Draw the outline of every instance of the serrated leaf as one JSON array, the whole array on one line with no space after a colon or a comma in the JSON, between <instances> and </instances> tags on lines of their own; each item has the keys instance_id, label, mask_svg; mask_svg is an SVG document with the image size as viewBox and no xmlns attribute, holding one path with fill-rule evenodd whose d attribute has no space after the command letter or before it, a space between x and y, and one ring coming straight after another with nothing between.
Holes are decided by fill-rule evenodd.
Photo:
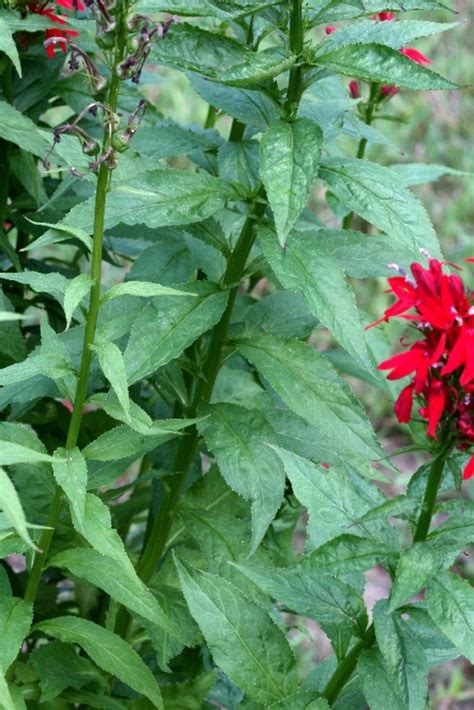
<instances>
[{"instance_id":1,"label":"serrated leaf","mask_svg":"<svg viewBox=\"0 0 474 710\"><path fill-rule=\"evenodd\" d=\"M455 647L438 628L429 615L426 609L418 603L410 605L409 611L405 612L408 618L407 621L411 631L421 643L428 663L429 667L433 667L456 659L459 655L459 651Z\"/></svg>"},{"instance_id":2,"label":"serrated leaf","mask_svg":"<svg viewBox=\"0 0 474 710\"><path fill-rule=\"evenodd\" d=\"M457 84L446 79L437 73L413 61L398 51L382 44L370 43L372 44L353 44L319 54L312 61L319 66L326 67L337 73L365 80L388 84L410 89L438 90L459 88Z\"/></svg>"},{"instance_id":3,"label":"serrated leaf","mask_svg":"<svg viewBox=\"0 0 474 710\"><path fill-rule=\"evenodd\" d=\"M52 469L57 483L63 490L68 500L72 515L79 521L83 520L88 477L87 465L83 455L77 448L67 450L63 449L56 450L53 460Z\"/></svg>"},{"instance_id":4,"label":"serrated leaf","mask_svg":"<svg viewBox=\"0 0 474 710\"><path fill-rule=\"evenodd\" d=\"M93 242L89 234L82 229L60 223L55 224L30 220L36 226L44 226L50 229L30 244L23 248L22 251L28 251L64 241L73 238L78 239L86 247L88 251L92 251Z\"/></svg>"},{"instance_id":5,"label":"serrated leaf","mask_svg":"<svg viewBox=\"0 0 474 710\"><path fill-rule=\"evenodd\" d=\"M392 710L407 710L407 707L400 695L395 683L389 674L382 655L378 648L362 651L357 663L357 670L360 675L363 691L371 710L387 710L388 706Z\"/></svg>"},{"instance_id":6,"label":"serrated leaf","mask_svg":"<svg viewBox=\"0 0 474 710\"><path fill-rule=\"evenodd\" d=\"M293 491L298 500L307 508L309 515L307 530L309 549L313 549L351 528L351 533L376 540L383 539L385 525L377 523L373 524L359 522L360 517L384 498L375 486L359 481L358 487L344 471L332 468L326 469L280 447L272 447L282 462L287 476L292 484Z\"/></svg>"},{"instance_id":7,"label":"serrated leaf","mask_svg":"<svg viewBox=\"0 0 474 710\"><path fill-rule=\"evenodd\" d=\"M308 422L316 427L337 452L350 456L355 453L371 459L380 457L381 451L361 406L348 387L337 375L327 360L312 348L301 342L289 341L271 336L256 336L251 339L241 339L238 343L239 350L259 371L268 381L289 408Z\"/></svg>"},{"instance_id":8,"label":"serrated leaf","mask_svg":"<svg viewBox=\"0 0 474 710\"><path fill-rule=\"evenodd\" d=\"M176 560L182 588L191 613L201 628L217 665L240 687L252 698L265 704L280 700L295 691L298 683L294 658L284 636L265 611L248 600L233 585L217 576L197 571Z\"/></svg>"},{"instance_id":9,"label":"serrated leaf","mask_svg":"<svg viewBox=\"0 0 474 710\"><path fill-rule=\"evenodd\" d=\"M67 688L74 688L78 689L89 683L97 683L104 687L108 684L106 679L88 658L78 655L73 645L55 641L35 648L31 654L31 662L38 674L40 686L42 691L41 699L43 703L53 700Z\"/></svg>"},{"instance_id":10,"label":"serrated leaf","mask_svg":"<svg viewBox=\"0 0 474 710\"><path fill-rule=\"evenodd\" d=\"M348 209L352 210L410 250L413 258L419 259L419 248L425 248L434 256L440 256L440 247L428 215L419 200L404 187L403 183L396 178L391 170L366 160L343 158L331 158L321 163L319 174L326 184L344 204Z\"/></svg>"},{"instance_id":11,"label":"serrated leaf","mask_svg":"<svg viewBox=\"0 0 474 710\"><path fill-rule=\"evenodd\" d=\"M189 287L189 297L174 298L165 296L147 305L135 321L131 331L129 343L125 351L124 356L128 382L130 385L152 373L178 356L200 335L208 330L218 321L224 310L227 300L227 293L218 289L210 283L202 282Z\"/></svg>"},{"instance_id":12,"label":"serrated leaf","mask_svg":"<svg viewBox=\"0 0 474 710\"><path fill-rule=\"evenodd\" d=\"M261 91L244 88L233 87L208 80L198 74L190 73L190 83L194 90L206 101L217 108L221 109L244 124L263 130L282 117L282 107L269 95Z\"/></svg>"},{"instance_id":13,"label":"serrated leaf","mask_svg":"<svg viewBox=\"0 0 474 710\"><path fill-rule=\"evenodd\" d=\"M164 710L159 687L151 672L138 655L125 641L110 631L87 620L70 616L64 616L42 622L34 627L39 631L67 643L78 643L95 663L113 676L118 678L138 693L148 698L154 707Z\"/></svg>"},{"instance_id":14,"label":"serrated leaf","mask_svg":"<svg viewBox=\"0 0 474 710\"><path fill-rule=\"evenodd\" d=\"M24 542L31 548L35 550L38 549L31 538L27 529L28 525L25 516L20 498L12 482L6 472L0 466L0 508L10 524ZM0 447L9 446L15 446L10 444L5 444L5 442L0 442ZM0 456L4 455L2 450Z\"/></svg>"},{"instance_id":15,"label":"serrated leaf","mask_svg":"<svg viewBox=\"0 0 474 710\"><path fill-rule=\"evenodd\" d=\"M266 443L276 443L275 433L262 414L255 410L249 410L236 404L214 404L200 410L204 417L197 427L204 437L206 444L215 457L222 475L230 487L246 499L252 501L252 539L249 555L254 553L280 506L283 498L285 479L283 468L277 456Z\"/></svg>"},{"instance_id":16,"label":"serrated leaf","mask_svg":"<svg viewBox=\"0 0 474 710\"><path fill-rule=\"evenodd\" d=\"M446 175L451 176L472 178L474 173L454 169L447 166L434 164L414 163L407 163L405 164L391 165L390 169L395 172L402 181L405 186L409 186L423 184L435 181Z\"/></svg>"},{"instance_id":17,"label":"serrated leaf","mask_svg":"<svg viewBox=\"0 0 474 710\"><path fill-rule=\"evenodd\" d=\"M116 285L107 290L101 300L102 304L114 298L121 296L132 296L148 298L163 296L190 296L189 292L176 289L161 285L157 283L137 281L127 281Z\"/></svg>"},{"instance_id":18,"label":"serrated leaf","mask_svg":"<svg viewBox=\"0 0 474 710\"><path fill-rule=\"evenodd\" d=\"M0 443L0 465L12 465L20 463L51 462L55 460L50 456L41 452L13 442L1 440Z\"/></svg>"},{"instance_id":19,"label":"serrated leaf","mask_svg":"<svg viewBox=\"0 0 474 710\"><path fill-rule=\"evenodd\" d=\"M2 644L0 648L0 674L5 673L16 658L19 652L22 643L29 631L32 620L32 609L31 605L18 598L12 597L0 597L0 636L2 640Z\"/></svg>"},{"instance_id":20,"label":"serrated leaf","mask_svg":"<svg viewBox=\"0 0 474 710\"><path fill-rule=\"evenodd\" d=\"M222 209L228 200L236 198L233 188L227 183L206 173L193 173L169 168L146 171L125 183L116 183L108 194L105 221L105 228L109 229L120 223L131 225L143 224L151 228L187 224L204 220ZM93 225L94 197L72 208L63 221L52 229L75 227L90 232ZM49 238L52 230L48 230L42 238Z\"/></svg>"},{"instance_id":21,"label":"serrated leaf","mask_svg":"<svg viewBox=\"0 0 474 710\"><path fill-rule=\"evenodd\" d=\"M391 611L404 604L413 596L426 586L427 582L431 579L439 567L439 561L428 543L415 543L409 548L401 553L390 598L390 609Z\"/></svg>"},{"instance_id":22,"label":"serrated leaf","mask_svg":"<svg viewBox=\"0 0 474 710\"><path fill-rule=\"evenodd\" d=\"M400 0L324 0L322 8L320 0L308 0L311 6L316 5L316 13L311 20L313 24L323 24L335 21L352 19L364 15L376 13L388 10L401 11ZM436 0L406 0L403 4L403 10L408 11L425 9L430 10L449 9L446 5Z\"/></svg>"},{"instance_id":23,"label":"serrated leaf","mask_svg":"<svg viewBox=\"0 0 474 710\"><path fill-rule=\"evenodd\" d=\"M120 404L126 415L130 416L130 402L126 372L124 360L122 353L118 346L111 342L99 341L94 347L98 355L99 361L102 371L109 382Z\"/></svg>"},{"instance_id":24,"label":"serrated leaf","mask_svg":"<svg viewBox=\"0 0 474 710\"><path fill-rule=\"evenodd\" d=\"M387 600L378 601L373 610L374 627L378 646L384 659L387 674L395 685L397 694L407 710L422 710L428 708L428 686L427 677L428 669L423 649L417 638L413 636L407 623L397 616L390 613Z\"/></svg>"},{"instance_id":25,"label":"serrated leaf","mask_svg":"<svg viewBox=\"0 0 474 710\"><path fill-rule=\"evenodd\" d=\"M267 228L259 229L258 237L265 256L277 278L284 287L301 293L312 312L325 326L329 328L338 342L366 369L372 371L373 367L370 362L353 292L347 282L346 275L338 261L325 246L322 235L305 232L293 232L288 236L285 249L279 248L273 232Z\"/></svg>"},{"instance_id":26,"label":"serrated leaf","mask_svg":"<svg viewBox=\"0 0 474 710\"><path fill-rule=\"evenodd\" d=\"M272 124L262 137L260 145L260 172L274 216L276 229L280 244L284 246L289 233L305 205L311 188L316 177L320 157L322 141L322 132L318 125L308 118L299 118L291 123L282 121Z\"/></svg>"},{"instance_id":27,"label":"serrated leaf","mask_svg":"<svg viewBox=\"0 0 474 710\"><path fill-rule=\"evenodd\" d=\"M58 567L67 569L74 575L84 579L103 590L116 601L125 606L134 613L161 627L174 636L179 632L164 613L154 596L138 577L135 572L131 573L125 565L117 565L116 559L112 558L93 549L80 548L64 550L54 557L50 564Z\"/></svg>"},{"instance_id":28,"label":"serrated leaf","mask_svg":"<svg viewBox=\"0 0 474 710\"><path fill-rule=\"evenodd\" d=\"M289 611L318 621L337 649L345 648L353 635L359 636L365 632L366 612L362 597L356 593L354 589L340 579L296 565L288 568L263 567L248 563L236 565L240 571L276 600L283 603Z\"/></svg>"},{"instance_id":29,"label":"serrated leaf","mask_svg":"<svg viewBox=\"0 0 474 710\"><path fill-rule=\"evenodd\" d=\"M0 274L1 279L24 284L29 286L32 290L50 294L61 303L63 302L64 294L69 283L67 279L59 273L56 272L44 273L29 271L18 273L8 273Z\"/></svg>"},{"instance_id":30,"label":"serrated leaf","mask_svg":"<svg viewBox=\"0 0 474 710\"><path fill-rule=\"evenodd\" d=\"M161 428L158 424L151 433L144 434L136 431L125 425L116 427L107 431L88 444L83 450L84 458L104 462L134 457L138 458L145 453L176 436L180 428L184 428L188 425L187 421L169 420L171 424L167 427L167 420L161 420Z\"/></svg>"},{"instance_id":31,"label":"serrated leaf","mask_svg":"<svg viewBox=\"0 0 474 710\"><path fill-rule=\"evenodd\" d=\"M338 576L354 572L365 571L378 564L394 558L396 554L393 548L382 543L365 538L344 534L324 544L309 554L302 563L302 567L323 574Z\"/></svg>"},{"instance_id":32,"label":"serrated leaf","mask_svg":"<svg viewBox=\"0 0 474 710\"><path fill-rule=\"evenodd\" d=\"M394 49L398 49L408 46L414 40L429 36L455 28L460 23L442 23L412 20L408 21L398 20L394 22L365 19L339 28L328 36L315 52L316 56L338 49L344 46L358 44L376 44L385 45Z\"/></svg>"},{"instance_id":33,"label":"serrated leaf","mask_svg":"<svg viewBox=\"0 0 474 710\"><path fill-rule=\"evenodd\" d=\"M80 274L69 282L64 292L63 305L66 318L66 330L69 329L74 312L81 302L84 297L88 294L93 282L89 276L85 274Z\"/></svg>"},{"instance_id":34,"label":"serrated leaf","mask_svg":"<svg viewBox=\"0 0 474 710\"><path fill-rule=\"evenodd\" d=\"M474 663L474 588L465 580L449 572L439 572L429 585L426 592L425 598L430 616L439 628L452 643L458 648L459 652L467 657L470 661Z\"/></svg>"},{"instance_id":35,"label":"serrated leaf","mask_svg":"<svg viewBox=\"0 0 474 710\"><path fill-rule=\"evenodd\" d=\"M22 75L20 60L17 48L11 31L6 22L0 17L0 50L6 54L12 62L20 78Z\"/></svg>"}]
</instances>

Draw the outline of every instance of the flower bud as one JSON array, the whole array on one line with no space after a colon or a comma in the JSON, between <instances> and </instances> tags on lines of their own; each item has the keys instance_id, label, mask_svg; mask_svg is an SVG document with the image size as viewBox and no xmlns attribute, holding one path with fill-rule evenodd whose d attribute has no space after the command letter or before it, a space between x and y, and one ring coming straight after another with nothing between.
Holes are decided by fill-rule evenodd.
<instances>
[{"instance_id":1,"label":"flower bud","mask_svg":"<svg viewBox=\"0 0 474 710\"><path fill-rule=\"evenodd\" d=\"M361 97L359 82L355 80L352 80L349 84L349 91L353 99L357 99Z\"/></svg>"}]
</instances>

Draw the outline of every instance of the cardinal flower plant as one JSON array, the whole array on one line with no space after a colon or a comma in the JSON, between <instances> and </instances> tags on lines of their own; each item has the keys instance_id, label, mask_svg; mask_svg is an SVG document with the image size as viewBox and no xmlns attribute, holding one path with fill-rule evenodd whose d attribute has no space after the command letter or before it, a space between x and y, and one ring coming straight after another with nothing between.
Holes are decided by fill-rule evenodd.
<instances>
[{"instance_id":1,"label":"cardinal flower plant","mask_svg":"<svg viewBox=\"0 0 474 710\"><path fill-rule=\"evenodd\" d=\"M420 178L411 155L402 166L370 161L372 145L387 143L386 126L411 107L409 91L457 90L415 46L423 37L454 29L445 6L435 2L376 3L151 0L64 0L42 3L9 1L0 8L0 566L0 706L6 708L225 708L422 710L431 704L427 674L439 664L474 655L474 593L463 561L472 536L474 511L467 480L474 474L474 318L469 257L460 272L443 251L426 210L409 186ZM398 473L394 448L385 451L371 421L373 392L383 393L386 418L419 463L411 475ZM358 280L386 277L397 262L388 283L395 301L375 324L358 306L352 289ZM327 658L309 668L296 632L303 626L327 638ZM386 595L367 608L364 575L377 566L389 580ZM399 345L389 342L395 318L407 327ZM424 166L428 180L444 168ZM395 496L389 480L405 481Z\"/></svg>"}]
</instances>

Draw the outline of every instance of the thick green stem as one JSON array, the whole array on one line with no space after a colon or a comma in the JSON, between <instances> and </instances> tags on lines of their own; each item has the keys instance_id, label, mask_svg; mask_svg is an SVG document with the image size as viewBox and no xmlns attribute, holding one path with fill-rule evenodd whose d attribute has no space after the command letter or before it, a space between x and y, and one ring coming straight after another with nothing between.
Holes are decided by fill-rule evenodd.
<instances>
[{"instance_id":1,"label":"thick green stem","mask_svg":"<svg viewBox=\"0 0 474 710\"><path fill-rule=\"evenodd\" d=\"M100 305L101 275L104 225L106 200L110 177L110 169L103 163L99 170L96 187L93 232L93 247L91 259L91 272L92 286L83 342L78 380L71 419L66 440L66 449L71 450L76 446L81 426L83 409L87 396L92 353ZM43 532L39 542L40 551L36 555L29 577L24 597L27 602L34 603L43 569L60 515L62 507L62 491L58 488L53 499L47 522L48 529ZM126 8L124 7L118 34L118 40L108 97L108 105L112 112L116 112L120 85L120 80L117 70L118 64L123 58L126 40ZM103 151L110 146L110 131L106 125L103 141Z\"/></svg>"},{"instance_id":2,"label":"thick green stem","mask_svg":"<svg viewBox=\"0 0 474 710\"><path fill-rule=\"evenodd\" d=\"M368 648L375 642L375 632L372 624L367 630L364 635L351 650L343 660L339 664L330 680L326 686L322 694L331 706L334 702L343 688L351 676L354 670L359 656L363 650Z\"/></svg>"},{"instance_id":3,"label":"thick green stem","mask_svg":"<svg viewBox=\"0 0 474 710\"><path fill-rule=\"evenodd\" d=\"M451 440L447 440L432 462L426 486L425 493L414 537L414 542L422 542L426 540L429 530L444 467L453 444ZM332 705L352 675L359 656L362 651L372 646L375 641L375 630L372 623L368 628L363 637L351 650L348 654L339 664L323 692L323 696L327 699L328 703Z\"/></svg>"},{"instance_id":4,"label":"thick green stem","mask_svg":"<svg viewBox=\"0 0 474 710\"><path fill-rule=\"evenodd\" d=\"M259 203L253 216L249 216L246 220L235 248L230 258L224 279L224 286L230 287L228 302L222 318L215 327L210 340L206 359L201 372L201 377L186 415L191 418L195 417L200 406L209 402L218 372L222 363L222 350L227 338L228 331L240 282L255 236L256 219L262 214L265 208L265 203ZM137 566L137 573L144 582L148 582L154 573L164 552L174 518L178 502L198 445L199 437L196 427L192 427L189 433L182 439L173 464L174 473L170 480L169 488L163 506L156 517L147 537L147 541ZM121 607L116 622L116 632L123 637L127 635L131 620L127 611Z\"/></svg>"},{"instance_id":5,"label":"thick green stem","mask_svg":"<svg viewBox=\"0 0 474 710\"><path fill-rule=\"evenodd\" d=\"M414 542L421 542L425 540L428 534L443 472L446 460L452 448L452 441L448 440L433 460L431 464L423 501L414 536Z\"/></svg>"},{"instance_id":6,"label":"thick green stem","mask_svg":"<svg viewBox=\"0 0 474 710\"><path fill-rule=\"evenodd\" d=\"M296 56L296 64L291 68L290 73L287 97L285 104L285 109L289 115L293 114L297 106L301 96L302 87L303 69L301 62L301 56L304 45L304 27L302 5L302 0L293 0L291 4L290 13L289 42L291 53Z\"/></svg>"},{"instance_id":7,"label":"thick green stem","mask_svg":"<svg viewBox=\"0 0 474 710\"><path fill-rule=\"evenodd\" d=\"M370 93L364 119L366 125L370 126L373 120L379 92L379 85L372 82L370 89ZM368 142L366 138L362 138L359 142L356 158L359 159L363 159L364 157ZM344 217L342 225L343 229L349 229L351 228L354 216L354 212L351 212Z\"/></svg>"}]
</instances>

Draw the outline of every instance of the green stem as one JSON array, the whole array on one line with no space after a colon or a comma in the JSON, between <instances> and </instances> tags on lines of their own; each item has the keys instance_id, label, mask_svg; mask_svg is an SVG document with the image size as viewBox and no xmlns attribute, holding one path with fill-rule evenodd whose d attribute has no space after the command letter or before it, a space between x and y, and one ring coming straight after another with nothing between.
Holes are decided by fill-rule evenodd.
<instances>
[{"instance_id":1,"label":"green stem","mask_svg":"<svg viewBox=\"0 0 474 710\"><path fill-rule=\"evenodd\" d=\"M0 193L0 247L3 249L17 271L22 271L21 262L14 248L10 243L4 225L7 209L10 187L11 169L7 150L8 142L2 140L0 143L0 172L1 176ZM12 62L8 59L3 75L3 96L8 103L12 102L13 93L12 86Z\"/></svg>"},{"instance_id":2,"label":"green stem","mask_svg":"<svg viewBox=\"0 0 474 710\"><path fill-rule=\"evenodd\" d=\"M370 648L375 640L375 631L373 625L370 625L364 635L351 650L344 659L340 662L331 678L325 688L322 694L324 698L328 701L329 705L333 704L349 679L355 668L360 653L365 649Z\"/></svg>"},{"instance_id":3,"label":"green stem","mask_svg":"<svg viewBox=\"0 0 474 710\"><path fill-rule=\"evenodd\" d=\"M366 111L365 113L364 122L369 126L371 125L374 118L375 109L377 104L377 100L379 93L379 85L372 82L370 88L370 93ZM368 142L366 138L361 138L356 155L356 159L363 159L365 154ZM354 212L352 211L344 217L342 224L342 229L349 229L351 228L354 216Z\"/></svg>"},{"instance_id":4,"label":"green stem","mask_svg":"<svg viewBox=\"0 0 474 710\"><path fill-rule=\"evenodd\" d=\"M110 176L110 169L103 163L100 167L96 186L93 231L93 247L91 259L91 275L92 283L89 306L84 335L77 387L75 395L73 410L66 440L66 449L71 450L76 446L81 426L83 409L87 396L92 355L92 348L94 341L100 304L102 259L104 224L107 192L109 188ZM43 569L60 515L62 507L62 491L58 488L54 496L47 523L48 529L43 532L39 542L40 551L36 554L25 592L25 602L34 603ZM117 45L108 97L108 104L112 112L116 112L120 85L120 80L117 70L118 65L123 58L126 44L126 6L121 18ZM103 151L110 146L110 132L106 125L103 140Z\"/></svg>"},{"instance_id":5,"label":"green stem","mask_svg":"<svg viewBox=\"0 0 474 710\"><path fill-rule=\"evenodd\" d=\"M292 115L300 100L302 88L303 69L300 59L304 45L304 28L302 4L302 0L292 0L290 11L289 40L290 50L296 57L296 63L290 70L289 83L287 96L285 104L285 109L288 115Z\"/></svg>"},{"instance_id":6,"label":"green stem","mask_svg":"<svg viewBox=\"0 0 474 710\"><path fill-rule=\"evenodd\" d=\"M217 110L214 106L210 105L209 104L207 115L205 120L204 127L206 129L212 128L215 126L217 115Z\"/></svg>"},{"instance_id":7,"label":"green stem","mask_svg":"<svg viewBox=\"0 0 474 710\"><path fill-rule=\"evenodd\" d=\"M254 214L247 217L236 245L230 257L223 281L224 285L231 288L225 312L213 331L202 372L187 414L191 418L195 417L200 406L209 402L217 375L222 363L222 349L225 344L238 290L248 257L256 236L255 231L256 222L264 213L266 206L266 200L258 200L255 206ZM195 426L188 435L182 439L176 455L168 495L146 538L146 543L137 566L137 573L143 581L148 582L155 571L165 550L179 499L199 442L199 436ZM290 21L290 45L293 52L299 55L303 48L303 33L302 0L294 0ZM286 105L291 105L294 101L298 102L301 95L302 79L302 71L290 71ZM131 617L122 606L117 616L115 629L118 634L125 638L130 627ZM239 140L243 137L245 126L234 120L230 133L229 140ZM252 24L250 24L248 37L251 38ZM263 197L263 187L258 197Z\"/></svg>"},{"instance_id":8,"label":"green stem","mask_svg":"<svg viewBox=\"0 0 474 710\"><path fill-rule=\"evenodd\" d=\"M256 220L265 210L265 203L258 203L255 214L247 218L243 227L235 248L230 258L224 279L224 286L231 287L226 308L220 321L215 327L209 344L207 357L202 369L200 379L187 413L187 417L194 418L200 406L209 402L218 372L222 362L222 350L225 343L241 278L252 246L254 242ZM163 505L155 519L147 537L147 541L137 566L137 573L144 582L148 582L154 573L164 552L174 518L178 502L198 445L199 437L198 430L194 426L182 440L175 457L173 468L174 474L170 480L169 489ZM117 615L116 632L123 637L127 636L131 621L128 612L122 607Z\"/></svg>"},{"instance_id":9,"label":"green stem","mask_svg":"<svg viewBox=\"0 0 474 710\"><path fill-rule=\"evenodd\" d=\"M451 450L453 445L451 440L448 439L437 455L432 461L426 487L423 501L414 536L414 542L421 542L426 540L429 530L433 513L446 460Z\"/></svg>"},{"instance_id":10,"label":"green stem","mask_svg":"<svg viewBox=\"0 0 474 710\"><path fill-rule=\"evenodd\" d=\"M423 501L414 537L414 542L422 542L426 540L429 530L444 467L448 456L453 446L452 442L449 438L432 461L426 487ZM368 627L364 635L339 664L336 670L323 691L323 697L332 705L352 675L359 656L363 650L371 647L375 641L375 630L373 624Z\"/></svg>"}]
</instances>

